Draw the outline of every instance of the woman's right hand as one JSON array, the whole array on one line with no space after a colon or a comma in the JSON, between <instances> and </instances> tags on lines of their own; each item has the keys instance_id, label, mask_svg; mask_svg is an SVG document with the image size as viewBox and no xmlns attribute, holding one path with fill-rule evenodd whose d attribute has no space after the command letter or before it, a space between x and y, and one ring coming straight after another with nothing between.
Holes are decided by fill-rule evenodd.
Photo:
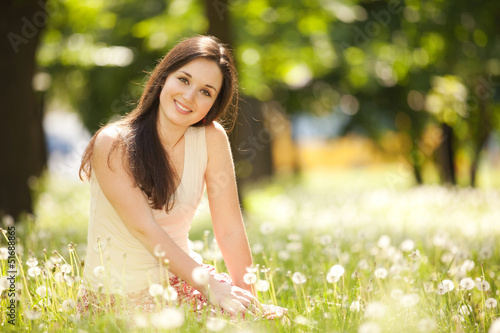
<instances>
[{"instance_id":1,"label":"woman's right hand","mask_svg":"<svg viewBox=\"0 0 500 333\"><path fill-rule=\"evenodd\" d=\"M212 278L210 282L208 299L211 304L219 307L231 315L235 315L249 311L249 310L253 312L260 307L259 301L248 291L238 287L230 285L226 283L218 281Z\"/></svg>"}]
</instances>

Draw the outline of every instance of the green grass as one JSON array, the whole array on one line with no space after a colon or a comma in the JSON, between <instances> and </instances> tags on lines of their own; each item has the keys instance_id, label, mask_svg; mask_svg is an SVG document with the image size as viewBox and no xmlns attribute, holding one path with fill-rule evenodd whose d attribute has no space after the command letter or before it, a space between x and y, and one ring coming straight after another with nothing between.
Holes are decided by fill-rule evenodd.
<instances>
[{"instance_id":1,"label":"green grass","mask_svg":"<svg viewBox=\"0 0 500 333\"><path fill-rule=\"evenodd\" d=\"M487 332L492 322L499 317L499 305L489 308L491 299L500 300L500 251L497 244L500 234L500 190L494 188L474 189L459 189L434 186L410 187L412 177L390 178L398 174L396 170L359 170L304 175L301 179L277 179L271 183L248 189L245 199L245 219L259 279L268 281L270 288L259 293L260 300L267 304L275 303L289 309L290 322L256 320L252 315L245 320L234 320L218 315L223 332ZM0 316L3 331L147 332L154 328L133 326L128 318L112 313L91 317L78 317L70 300L76 301L81 273L80 260L84 258L87 227L89 190L87 184L46 177L37 184L37 202L35 216L27 216L16 224L17 281L16 326L9 325L5 310ZM200 251L210 264L217 251L213 242L207 205L203 203L191 230L191 240L203 240L208 233L208 246ZM172 330L179 332L209 332L215 328L206 320L214 315L207 311L200 316L182 308L185 317L182 326ZM481 291L475 285L470 291L459 287L465 277L489 282L489 290ZM49 263L49 269L37 276L29 276L27 261L36 257L40 268ZM333 284L328 273L332 265L341 265L346 271ZM3 290L0 303L3 310L9 305L8 290ZM453 281L454 289L447 291L441 289L443 280ZM4 257L1 261L2 276L8 275L8 261ZM1 238L0 247L7 247L7 240ZM70 273L61 273L66 269L65 262L71 267ZM222 261L217 259L217 268L224 269ZM301 275L305 278L304 284L296 278ZM4 218L4 230L10 222Z\"/></svg>"}]
</instances>

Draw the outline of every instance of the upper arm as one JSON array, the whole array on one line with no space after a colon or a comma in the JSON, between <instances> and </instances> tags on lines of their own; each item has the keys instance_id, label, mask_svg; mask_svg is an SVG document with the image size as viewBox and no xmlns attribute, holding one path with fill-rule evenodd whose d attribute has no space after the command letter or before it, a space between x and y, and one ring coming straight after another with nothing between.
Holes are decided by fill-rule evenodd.
<instances>
[{"instance_id":1,"label":"upper arm","mask_svg":"<svg viewBox=\"0 0 500 333\"><path fill-rule=\"evenodd\" d=\"M230 233L241 226L242 222L241 212L239 204L233 161L229 141L226 133L223 127L219 124L215 122L206 127L206 138L209 143L207 147L208 161L207 166L206 177L207 191L214 230L216 234L222 235Z\"/></svg>"},{"instance_id":2,"label":"upper arm","mask_svg":"<svg viewBox=\"0 0 500 333\"><path fill-rule=\"evenodd\" d=\"M141 190L136 184L124 155L124 149L119 146L112 150L113 144L117 140L119 135L116 129L109 127L102 130L98 135L95 142L92 158L92 167L96 176L102 191L121 219L129 231L135 236L139 233L144 233L146 228L156 225L149 203Z\"/></svg>"}]
</instances>

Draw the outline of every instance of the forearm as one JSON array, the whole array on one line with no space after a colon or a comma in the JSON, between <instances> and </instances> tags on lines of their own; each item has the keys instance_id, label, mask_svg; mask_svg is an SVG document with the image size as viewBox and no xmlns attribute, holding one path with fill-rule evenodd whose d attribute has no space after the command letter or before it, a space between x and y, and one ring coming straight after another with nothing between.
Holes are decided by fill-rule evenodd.
<instances>
[{"instance_id":1,"label":"forearm","mask_svg":"<svg viewBox=\"0 0 500 333\"><path fill-rule=\"evenodd\" d=\"M247 237L244 228L242 229L226 235L217 238L218 245L224 258L225 263L233 282L233 284L245 290L252 291L251 286L244 283L243 277L247 272L246 268L253 265L252 257Z\"/></svg>"}]
</instances>

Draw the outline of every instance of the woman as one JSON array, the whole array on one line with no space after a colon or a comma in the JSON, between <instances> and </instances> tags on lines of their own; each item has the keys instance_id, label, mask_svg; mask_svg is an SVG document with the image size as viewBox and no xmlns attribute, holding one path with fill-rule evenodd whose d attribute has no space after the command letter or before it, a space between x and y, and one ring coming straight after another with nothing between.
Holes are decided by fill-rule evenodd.
<instances>
[{"instance_id":1,"label":"woman","mask_svg":"<svg viewBox=\"0 0 500 333\"><path fill-rule=\"evenodd\" d=\"M80 312L104 308L155 311L159 307L151 286L168 285L176 291L179 300L189 302L198 309L209 303L231 314L241 313L260 305L243 279L247 267L252 266L252 259L238 201L234 170L228 139L224 129L217 121L224 118L232 129L237 110L238 92L236 71L230 51L214 37L199 36L182 41L169 52L152 72L136 109L119 121L104 127L94 135L84 154L80 170L80 178L91 180L91 203L87 253L79 307ZM230 274L216 274L213 267L202 264L201 259L188 248L188 233L193 216L206 186L215 237ZM271 316L282 315L285 310L273 307ZM209 272L204 279L197 278L200 272Z\"/></svg>"}]
</instances>

